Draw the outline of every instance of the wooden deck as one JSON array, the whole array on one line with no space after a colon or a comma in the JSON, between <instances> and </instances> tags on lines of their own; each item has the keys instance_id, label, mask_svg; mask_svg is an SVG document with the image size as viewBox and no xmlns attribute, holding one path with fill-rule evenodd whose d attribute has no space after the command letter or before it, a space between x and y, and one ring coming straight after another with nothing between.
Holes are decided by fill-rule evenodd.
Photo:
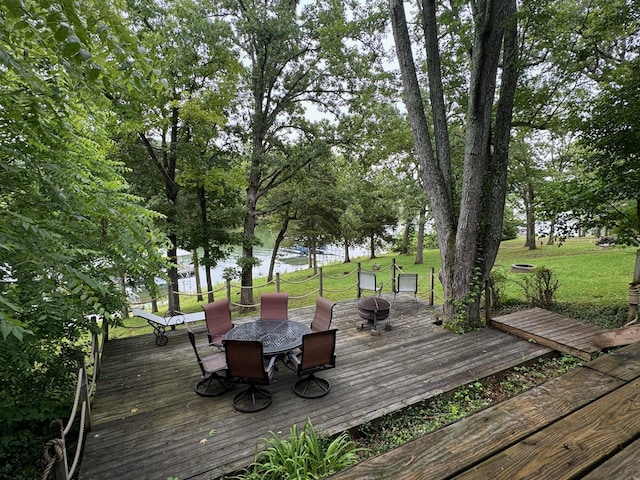
<instances>
[{"instance_id":1,"label":"wooden deck","mask_svg":"<svg viewBox=\"0 0 640 480\"><path fill-rule=\"evenodd\" d=\"M592 324L583 323L576 320L544 309L536 308L528 310L517 312L492 319L491 325L493 327L549 347L555 350L563 352L584 360L589 361L600 351L593 341L594 335L606 330Z\"/></svg>"},{"instance_id":2,"label":"wooden deck","mask_svg":"<svg viewBox=\"0 0 640 480\"><path fill-rule=\"evenodd\" d=\"M141 479L164 480L171 476L182 479L214 479L244 467L253 461L256 447L273 432L286 436L292 424L302 425L308 417L319 431L335 434L380 417L388 413L492 375L550 353L547 347L490 328L459 336L434 324L425 303L415 304L412 298L404 298L391 308L390 320L394 328L377 336L355 329L360 322L354 300L340 303L336 306L333 326L339 329L337 340L337 367L320 375L331 381L333 389L329 395L315 400L298 398L291 389L297 377L281 365L270 388L275 400L267 410L253 414L243 414L232 409L230 394L214 398L201 398L193 392L194 385L201 376L186 335L181 328L169 334L169 343L163 347L156 346L152 334L110 341L105 348L100 379L92 414L92 429L88 436L79 479ZM292 310L290 317L305 323L311 322L313 308Z\"/></svg>"},{"instance_id":3,"label":"wooden deck","mask_svg":"<svg viewBox=\"0 0 640 480\"><path fill-rule=\"evenodd\" d=\"M519 479L552 480L576 479L591 480L627 480L640 479L640 342L601 357L547 383L374 458L365 461L330 478L334 480L354 480L383 479L406 480L474 479L513 480Z\"/></svg>"}]
</instances>

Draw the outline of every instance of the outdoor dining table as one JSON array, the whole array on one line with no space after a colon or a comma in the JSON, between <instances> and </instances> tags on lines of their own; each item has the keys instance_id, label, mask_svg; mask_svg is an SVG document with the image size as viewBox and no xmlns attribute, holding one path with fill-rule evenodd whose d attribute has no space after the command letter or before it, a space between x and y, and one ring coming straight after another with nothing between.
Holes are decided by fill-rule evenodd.
<instances>
[{"instance_id":1,"label":"outdoor dining table","mask_svg":"<svg viewBox=\"0 0 640 480\"><path fill-rule=\"evenodd\" d=\"M224 338L228 340L246 340L261 341L263 345L263 353L266 355L279 355L285 353L301 346L303 334L311 333L310 327L302 323L290 320L258 320L253 322L238 324L232 329L228 331Z\"/></svg>"}]
</instances>

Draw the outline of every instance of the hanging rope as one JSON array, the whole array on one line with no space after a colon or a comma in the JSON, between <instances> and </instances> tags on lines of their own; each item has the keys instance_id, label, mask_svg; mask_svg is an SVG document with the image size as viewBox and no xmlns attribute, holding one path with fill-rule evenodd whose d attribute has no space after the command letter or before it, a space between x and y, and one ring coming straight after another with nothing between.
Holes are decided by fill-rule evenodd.
<instances>
[{"instance_id":1,"label":"hanging rope","mask_svg":"<svg viewBox=\"0 0 640 480\"><path fill-rule=\"evenodd\" d=\"M301 299L310 296L316 295L320 291L317 289L313 291L303 295L297 296L289 296L289 299Z\"/></svg>"},{"instance_id":2,"label":"hanging rope","mask_svg":"<svg viewBox=\"0 0 640 480\"><path fill-rule=\"evenodd\" d=\"M296 284L302 284L315 279L318 278L319 278L319 274L316 274L304 280L300 281L292 281L281 278L281 283Z\"/></svg>"},{"instance_id":3,"label":"hanging rope","mask_svg":"<svg viewBox=\"0 0 640 480\"><path fill-rule=\"evenodd\" d=\"M343 292L348 290L352 290L357 287L357 283L353 284L352 284L342 289L329 289L325 287L323 289L324 292L334 293L338 293Z\"/></svg>"},{"instance_id":4,"label":"hanging rope","mask_svg":"<svg viewBox=\"0 0 640 480\"><path fill-rule=\"evenodd\" d=\"M53 468L57 462L63 461L64 457L64 443L60 437L47 441L43 449L43 454L46 464L45 468L39 480L47 480Z\"/></svg>"}]
</instances>

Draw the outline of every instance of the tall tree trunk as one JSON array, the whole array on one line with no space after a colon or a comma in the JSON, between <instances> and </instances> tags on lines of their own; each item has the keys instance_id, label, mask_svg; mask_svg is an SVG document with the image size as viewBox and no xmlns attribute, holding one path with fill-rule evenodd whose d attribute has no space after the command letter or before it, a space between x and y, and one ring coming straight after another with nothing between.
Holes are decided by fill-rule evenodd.
<instances>
[{"instance_id":1,"label":"tall tree trunk","mask_svg":"<svg viewBox=\"0 0 640 480\"><path fill-rule=\"evenodd\" d=\"M204 241L203 256L205 268L205 274L207 289L207 300L209 304L214 301L213 284L211 274L211 265L210 260L211 256L207 241ZM201 215L202 229L202 233L203 239L208 239L208 220L207 209L206 192L203 185L199 185L197 190Z\"/></svg>"},{"instance_id":2,"label":"tall tree trunk","mask_svg":"<svg viewBox=\"0 0 640 480\"><path fill-rule=\"evenodd\" d=\"M351 262L350 257L349 246L349 242L345 240L344 243L344 258L343 263L349 263Z\"/></svg>"},{"instance_id":3,"label":"tall tree trunk","mask_svg":"<svg viewBox=\"0 0 640 480\"><path fill-rule=\"evenodd\" d=\"M480 298L482 286L493 264L499 243L506 190L506 166L517 69L509 64L517 59L515 43L505 43L505 58L499 104L497 108L495 130L492 121L498 68L507 18L515 12L515 0L479 0L473 4L474 32L466 129L463 181L459 214L455 215L447 128L442 89L435 0L424 0L422 4L422 18L425 35L432 115L434 123L437 156L433 151L411 49L410 40L402 0L390 0L392 26L403 83L405 100L414 139L416 153L420 161L425 191L429 200L437 232L442 262L441 279L445 296L444 323L455 329L473 328L480 323ZM517 31L509 28L509 38Z\"/></svg>"},{"instance_id":4,"label":"tall tree trunk","mask_svg":"<svg viewBox=\"0 0 640 480\"><path fill-rule=\"evenodd\" d=\"M280 246L285 237L290 219L289 215L285 215L283 222L281 226L275 239L269 266L267 281L271 282L273 278L275 263Z\"/></svg>"},{"instance_id":5,"label":"tall tree trunk","mask_svg":"<svg viewBox=\"0 0 640 480\"><path fill-rule=\"evenodd\" d=\"M192 262L194 270L194 276L196 285L197 301L202 302L203 300L201 284L199 268L199 260L197 250L194 249L192 253Z\"/></svg>"},{"instance_id":6,"label":"tall tree trunk","mask_svg":"<svg viewBox=\"0 0 640 480\"><path fill-rule=\"evenodd\" d=\"M554 245L555 243L555 219L550 221L549 234L547 242L547 245Z\"/></svg>"},{"instance_id":7,"label":"tall tree trunk","mask_svg":"<svg viewBox=\"0 0 640 480\"><path fill-rule=\"evenodd\" d=\"M179 282L177 263L177 239L175 233L170 233L168 237L171 245L168 251L168 258L171 265L168 269L168 274L170 282L168 287L169 289L168 295L169 311L172 315L180 311Z\"/></svg>"},{"instance_id":8,"label":"tall tree trunk","mask_svg":"<svg viewBox=\"0 0 640 480\"><path fill-rule=\"evenodd\" d=\"M416 255L415 259L414 264L423 264L424 248L424 241L426 218L426 205L423 205L420 210L418 223L418 227L416 249Z\"/></svg>"},{"instance_id":9,"label":"tall tree trunk","mask_svg":"<svg viewBox=\"0 0 640 480\"><path fill-rule=\"evenodd\" d=\"M408 253L408 246L409 242L410 232L411 223L407 222L405 225L403 232L402 244L400 250L400 254L407 255Z\"/></svg>"},{"instance_id":10,"label":"tall tree trunk","mask_svg":"<svg viewBox=\"0 0 640 480\"><path fill-rule=\"evenodd\" d=\"M537 248L536 241L535 218L534 195L534 190L532 182L528 182L524 200L526 219L526 238L524 246L529 248L529 250L534 250Z\"/></svg>"},{"instance_id":11,"label":"tall tree trunk","mask_svg":"<svg viewBox=\"0 0 640 480\"><path fill-rule=\"evenodd\" d=\"M311 263L311 267L313 270L313 275L316 275L318 273L317 264L317 238L314 236L312 236L309 241L309 252Z\"/></svg>"},{"instance_id":12,"label":"tall tree trunk","mask_svg":"<svg viewBox=\"0 0 640 480\"><path fill-rule=\"evenodd\" d=\"M254 174L251 174L249 185L247 189L246 211L245 215L242 251L241 280L242 289L241 292L241 304L246 305L253 305L253 262L254 258L253 253L253 248L255 241L255 231L257 220L256 209L256 205L258 197L258 184Z\"/></svg>"},{"instance_id":13,"label":"tall tree trunk","mask_svg":"<svg viewBox=\"0 0 640 480\"><path fill-rule=\"evenodd\" d=\"M375 251L375 236L376 235L372 234L370 236L370 259L374 259L376 258Z\"/></svg>"}]
</instances>

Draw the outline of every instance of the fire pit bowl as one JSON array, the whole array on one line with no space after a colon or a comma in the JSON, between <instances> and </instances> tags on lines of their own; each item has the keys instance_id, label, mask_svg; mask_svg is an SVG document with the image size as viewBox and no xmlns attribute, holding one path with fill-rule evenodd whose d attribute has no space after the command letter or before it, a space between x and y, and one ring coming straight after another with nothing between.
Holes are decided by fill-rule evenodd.
<instances>
[{"instance_id":1,"label":"fire pit bowl","mask_svg":"<svg viewBox=\"0 0 640 480\"><path fill-rule=\"evenodd\" d=\"M360 299L357 303L359 316L364 320L365 320L369 323L373 323L373 332L377 331L377 320L386 320L389 316L390 303L386 300L376 297L365 297ZM390 329L390 325L387 323L386 329ZM364 322L360 327L364 329Z\"/></svg>"}]
</instances>

